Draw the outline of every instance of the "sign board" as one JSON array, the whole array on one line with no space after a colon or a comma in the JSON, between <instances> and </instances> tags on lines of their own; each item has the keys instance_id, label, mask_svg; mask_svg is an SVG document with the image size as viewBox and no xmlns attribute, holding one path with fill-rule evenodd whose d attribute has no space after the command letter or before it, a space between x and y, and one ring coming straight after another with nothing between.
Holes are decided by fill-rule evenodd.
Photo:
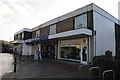
<instances>
[{"instance_id":1,"label":"sign board","mask_svg":"<svg viewBox=\"0 0 120 80\"><path fill-rule=\"evenodd\" d=\"M29 42L41 40L45 40L48 39L48 35L44 35L44 36L37 37L32 39L25 40L24 42Z\"/></svg>"}]
</instances>

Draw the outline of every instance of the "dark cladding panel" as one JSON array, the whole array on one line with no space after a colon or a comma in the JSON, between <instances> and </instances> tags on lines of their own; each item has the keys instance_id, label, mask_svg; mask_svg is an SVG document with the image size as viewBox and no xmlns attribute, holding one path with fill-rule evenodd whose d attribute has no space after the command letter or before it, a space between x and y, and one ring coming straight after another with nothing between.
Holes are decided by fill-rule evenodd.
<instances>
[{"instance_id":1,"label":"dark cladding panel","mask_svg":"<svg viewBox=\"0 0 120 80\"><path fill-rule=\"evenodd\" d=\"M20 33L20 40L22 40L22 33Z\"/></svg>"},{"instance_id":2,"label":"dark cladding panel","mask_svg":"<svg viewBox=\"0 0 120 80\"><path fill-rule=\"evenodd\" d=\"M119 58L120 58L120 25L119 25L115 23L115 32L116 42L115 40L116 44L116 57Z\"/></svg>"},{"instance_id":3,"label":"dark cladding panel","mask_svg":"<svg viewBox=\"0 0 120 80\"><path fill-rule=\"evenodd\" d=\"M36 36L36 31L33 31L32 34L32 38L35 38Z\"/></svg>"},{"instance_id":4,"label":"dark cladding panel","mask_svg":"<svg viewBox=\"0 0 120 80\"><path fill-rule=\"evenodd\" d=\"M89 11L87 17L87 25L88 29L93 30L93 11Z\"/></svg>"},{"instance_id":5,"label":"dark cladding panel","mask_svg":"<svg viewBox=\"0 0 120 80\"><path fill-rule=\"evenodd\" d=\"M57 33L66 31L73 30L74 22L74 18L71 18L67 19L57 23L56 25L56 29Z\"/></svg>"},{"instance_id":6,"label":"dark cladding panel","mask_svg":"<svg viewBox=\"0 0 120 80\"><path fill-rule=\"evenodd\" d=\"M31 39L32 35L32 33L30 32L24 31L24 40L29 39Z\"/></svg>"},{"instance_id":7,"label":"dark cladding panel","mask_svg":"<svg viewBox=\"0 0 120 80\"><path fill-rule=\"evenodd\" d=\"M40 31L41 36L48 35L49 33L49 27L43 27L45 28L41 28Z\"/></svg>"},{"instance_id":8,"label":"dark cladding panel","mask_svg":"<svg viewBox=\"0 0 120 80\"><path fill-rule=\"evenodd\" d=\"M14 40L17 40L17 35L14 35Z\"/></svg>"}]
</instances>

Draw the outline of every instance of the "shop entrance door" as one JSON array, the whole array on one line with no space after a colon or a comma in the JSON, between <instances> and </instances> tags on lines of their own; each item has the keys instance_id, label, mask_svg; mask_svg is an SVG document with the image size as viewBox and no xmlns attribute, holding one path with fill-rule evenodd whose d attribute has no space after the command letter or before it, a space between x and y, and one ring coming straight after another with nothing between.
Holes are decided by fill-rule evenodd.
<instances>
[{"instance_id":1,"label":"shop entrance door","mask_svg":"<svg viewBox=\"0 0 120 80\"><path fill-rule=\"evenodd\" d=\"M81 46L80 59L81 57L81 63L86 64L87 64L88 51L87 49L88 49L86 44L82 43Z\"/></svg>"},{"instance_id":2,"label":"shop entrance door","mask_svg":"<svg viewBox=\"0 0 120 80\"><path fill-rule=\"evenodd\" d=\"M52 58L55 59L55 44L52 42L42 42L41 45L42 43L42 48L41 49L42 53L42 57L48 58Z\"/></svg>"}]
</instances>

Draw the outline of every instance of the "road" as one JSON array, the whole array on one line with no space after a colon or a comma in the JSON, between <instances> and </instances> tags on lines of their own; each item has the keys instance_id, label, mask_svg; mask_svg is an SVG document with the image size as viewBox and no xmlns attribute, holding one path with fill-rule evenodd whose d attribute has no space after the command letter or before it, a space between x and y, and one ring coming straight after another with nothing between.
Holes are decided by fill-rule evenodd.
<instances>
[{"instance_id":1,"label":"road","mask_svg":"<svg viewBox=\"0 0 120 80\"><path fill-rule=\"evenodd\" d=\"M12 55L8 53L0 53L0 76L1 78L3 74L8 73L13 71L13 55Z\"/></svg>"}]
</instances>

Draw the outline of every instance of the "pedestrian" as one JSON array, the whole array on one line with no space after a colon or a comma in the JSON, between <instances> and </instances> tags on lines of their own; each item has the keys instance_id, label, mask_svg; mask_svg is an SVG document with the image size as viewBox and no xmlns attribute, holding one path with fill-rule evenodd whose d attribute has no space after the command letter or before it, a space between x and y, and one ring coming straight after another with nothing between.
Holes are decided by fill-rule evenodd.
<instances>
[{"instance_id":1,"label":"pedestrian","mask_svg":"<svg viewBox=\"0 0 120 80\"><path fill-rule=\"evenodd\" d=\"M42 61L41 52L38 50L36 50L35 53L35 60L40 61Z\"/></svg>"}]
</instances>

